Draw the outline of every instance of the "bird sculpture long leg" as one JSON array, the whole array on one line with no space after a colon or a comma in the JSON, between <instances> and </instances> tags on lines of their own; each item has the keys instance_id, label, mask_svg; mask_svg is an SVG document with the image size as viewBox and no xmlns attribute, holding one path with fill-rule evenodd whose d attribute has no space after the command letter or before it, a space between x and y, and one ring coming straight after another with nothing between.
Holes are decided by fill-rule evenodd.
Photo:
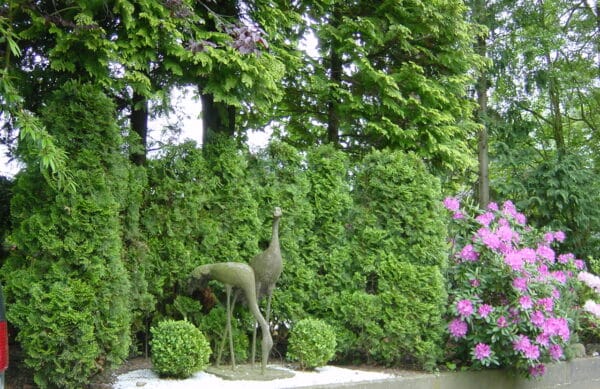
<instances>
[{"instance_id":1,"label":"bird sculpture long leg","mask_svg":"<svg viewBox=\"0 0 600 389\"><path fill-rule=\"evenodd\" d=\"M225 346L225 343L229 338L231 360L232 362L232 369L235 369L235 357L233 347L233 342L231 320L237 299L238 294L233 292L233 298L230 304L229 297L231 293L231 289L227 290L226 286L227 300L227 320L224 332L221 338L221 342L217 352L217 356L216 365L220 366L223 351Z\"/></svg>"},{"instance_id":2,"label":"bird sculpture long leg","mask_svg":"<svg viewBox=\"0 0 600 389\"><path fill-rule=\"evenodd\" d=\"M227 304L227 326L226 331L229 337L230 355L232 365L232 369L235 369L235 356L233 342L233 338L231 320L233 312L232 313L231 298L232 287L229 285L226 286Z\"/></svg>"},{"instance_id":3,"label":"bird sculpture long leg","mask_svg":"<svg viewBox=\"0 0 600 389\"><path fill-rule=\"evenodd\" d=\"M256 349L257 323L255 323L253 330L252 344L251 355L251 366L254 366L255 362ZM271 301L272 295L270 292L267 296L267 305L265 313L265 320L269 323L270 323L270 319Z\"/></svg>"}]
</instances>

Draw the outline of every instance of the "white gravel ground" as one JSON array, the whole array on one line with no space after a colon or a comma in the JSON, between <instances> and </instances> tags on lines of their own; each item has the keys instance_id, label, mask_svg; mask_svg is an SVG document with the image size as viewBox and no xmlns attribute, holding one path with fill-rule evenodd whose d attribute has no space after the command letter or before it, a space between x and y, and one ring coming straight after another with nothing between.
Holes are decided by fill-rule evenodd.
<instances>
[{"instance_id":1,"label":"white gravel ground","mask_svg":"<svg viewBox=\"0 0 600 389\"><path fill-rule=\"evenodd\" d=\"M394 377L394 375L383 373L347 369L331 366L326 366L311 372L294 371L294 377L269 381L228 381L204 372L197 373L193 377L183 380L161 379L150 369L135 370L118 376L113 388L118 389L181 389L206 388L231 389L235 388L252 389L270 389L293 388L338 383L379 380ZM283 368L276 366L268 366L274 368Z\"/></svg>"}]
</instances>

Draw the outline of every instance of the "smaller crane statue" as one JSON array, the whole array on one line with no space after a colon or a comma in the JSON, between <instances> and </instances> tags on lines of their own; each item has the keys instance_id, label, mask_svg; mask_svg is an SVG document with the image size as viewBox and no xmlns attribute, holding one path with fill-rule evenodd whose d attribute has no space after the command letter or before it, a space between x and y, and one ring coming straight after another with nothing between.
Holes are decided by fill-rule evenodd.
<instances>
[{"instance_id":1,"label":"smaller crane statue","mask_svg":"<svg viewBox=\"0 0 600 389\"><path fill-rule=\"evenodd\" d=\"M212 279L223 283L226 289L227 305L227 313L226 332L224 336L229 336L229 343L232 362L232 369L235 369L235 364L231 320L233 308L233 304L231 304L231 293L233 288L237 288L243 292L247 302L250 311L261 327L262 333L261 352L262 350L261 373L264 374L267 365L268 357L272 347L273 343L268 323L260 312L258 305L256 293L256 286L254 270L248 265L244 263L234 262L224 262L220 263L208 264L196 267L191 274L190 287L190 291L205 286L208 281Z\"/></svg>"}]
</instances>

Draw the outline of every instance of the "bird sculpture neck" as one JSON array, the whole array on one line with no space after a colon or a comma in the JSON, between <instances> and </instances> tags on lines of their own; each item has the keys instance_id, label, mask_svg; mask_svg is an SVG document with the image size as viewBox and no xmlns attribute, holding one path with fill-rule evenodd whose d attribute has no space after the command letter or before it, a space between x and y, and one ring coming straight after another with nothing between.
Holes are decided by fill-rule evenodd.
<instances>
[{"instance_id":1,"label":"bird sculpture neck","mask_svg":"<svg viewBox=\"0 0 600 389\"><path fill-rule=\"evenodd\" d=\"M273 221L272 234L270 245L270 247L279 249L279 239L278 234L279 222L280 218L278 217L274 217Z\"/></svg>"}]
</instances>

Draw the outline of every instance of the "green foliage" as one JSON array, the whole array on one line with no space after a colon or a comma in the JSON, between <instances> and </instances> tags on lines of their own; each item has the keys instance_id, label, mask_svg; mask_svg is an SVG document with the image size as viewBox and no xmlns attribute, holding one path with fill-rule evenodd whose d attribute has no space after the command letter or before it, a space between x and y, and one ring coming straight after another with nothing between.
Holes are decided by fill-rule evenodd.
<instances>
[{"instance_id":1,"label":"green foliage","mask_svg":"<svg viewBox=\"0 0 600 389\"><path fill-rule=\"evenodd\" d=\"M598 65L591 60L599 53L596 41L588 38L597 35L597 12L589 5L580 7L570 1L548 0L536 5L530 2L487 2L483 11L490 33L486 42L489 57L493 60L489 69L490 105L486 120L490 127L490 167L491 187L498 200L510 198L516 201L536 226L548 225L568 232L566 246L580 256L597 256L597 212L594 208L598 167L597 162L599 116L598 103Z\"/></svg>"},{"instance_id":2,"label":"green foliage","mask_svg":"<svg viewBox=\"0 0 600 389\"><path fill-rule=\"evenodd\" d=\"M207 366L211 352L209 344L202 332L189 322L185 321L178 321L168 320L160 322L156 327L151 327L151 332L153 336L152 343L152 357L153 369L162 377L186 378L203 369Z\"/></svg>"},{"instance_id":3,"label":"green foliage","mask_svg":"<svg viewBox=\"0 0 600 389\"><path fill-rule=\"evenodd\" d=\"M465 97L465 90L470 82L469 71L482 62L472 51L473 30L465 18L467 9L461 0L440 2L404 1L383 1L376 4L365 1L348 2L334 1L307 7L306 11L315 22L305 27L318 38L318 55L313 57L304 56L298 70L290 74L284 104L278 105L284 118L281 123L282 136L307 149L315 143L332 142L358 156L368 152L371 147L382 149L388 147L398 150L415 152L440 170L463 168L471 164L466 139L473 126L469 118L473 106Z\"/></svg>"},{"instance_id":4,"label":"green foliage","mask_svg":"<svg viewBox=\"0 0 600 389\"><path fill-rule=\"evenodd\" d=\"M2 273L9 302L7 315L18 330L17 338L25 352L25 363L35 369L34 378L38 387L80 387L99 370L122 361L128 354L130 341L129 332L131 317L129 301L130 283L122 261L121 228L119 216L121 196L124 192L123 171L128 165L120 153L120 133L114 121L114 108L108 99L93 86L68 82L49 102L43 116L44 122L61 147L68 151L67 170L78 184L78 191L60 192L43 180L39 170L29 167L17 175L10 207L14 227L8 239L9 244L15 247L3 267Z\"/></svg>"},{"instance_id":5,"label":"green foliage","mask_svg":"<svg viewBox=\"0 0 600 389\"><path fill-rule=\"evenodd\" d=\"M52 284L42 285L24 271L14 272L12 276L25 276L16 286L14 281L11 286L11 293L22 293L27 287L31 295L26 304L18 301L11 305L10 321L20 328L18 339L27 353L25 362L34 369L34 381L41 387L54 387L77 388L87 383L90 376L97 373L98 366L95 362L102 353L100 344L97 339L95 324L98 319L90 308L95 305L96 292L87 282L72 279L64 281L55 280Z\"/></svg>"},{"instance_id":6,"label":"green foliage","mask_svg":"<svg viewBox=\"0 0 600 389\"><path fill-rule=\"evenodd\" d=\"M205 334L211 345L211 349L215 351L212 358L218 358L219 354L223 361L231 360L230 351L227 338L223 343L223 338L226 326L226 309L221 305L210 310L208 314L202 316L197 327ZM250 342L249 333L252 327L255 323L254 318L246 311L246 307L242 306L240 310L236 309L236 319L232 324L233 341L235 357L236 361L243 361L248 359Z\"/></svg>"},{"instance_id":7,"label":"green foliage","mask_svg":"<svg viewBox=\"0 0 600 389\"><path fill-rule=\"evenodd\" d=\"M383 364L414 363L432 369L441 353L442 317L446 293L443 275L446 264L445 222L439 205L440 193L439 182L427 172L421 161L413 155L389 151L375 151L365 157L356 174L355 199L355 214L352 223L353 228L351 277L352 287L345 287L352 292L341 292L338 308L333 308L339 327L351 328L354 335L341 341L341 348L348 358L367 358ZM364 313L351 311L353 305L362 309L369 307Z\"/></svg>"},{"instance_id":8,"label":"green foliage","mask_svg":"<svg viewBox=\"0 0 600 389\"><path fill-rule=\"evenodd\" d=\"M163 157L150 163L149 174L152 189L148 194L143 219L155 270L148 279L158 303L158 317L183 317L196 323L207 335L214 349L219 348L225 317L222 307L203 306L177 292L193 267L203 263L231 260L247 261L270 241L273 206L280 206L284 213L280 226L280 237L284 260L284 271L278 283L272 305L272 320L282 328L307 316L329 320L335 328L338 341L337 351L341 360L350 361L356 358L392 365L410 363L431 367L440 354L441 318L445 297L442 273L446 262L445 222L440 214L440 186L416 156L387 151L370 153L359 166L352 168L345 154L331 145L317 146L305 154L285 143L277 142L250 159L231 142L220 140L201 152L190 143L168 149ZM238 309L235 316L236 355L244 360L247 350L247 335L251 327L243 309ZM285 352L286 331L278 331L275 337L276 351ZM213 290L217 296L224 294L220 284L214 283ZM356 171L353 180L347 173Z\"/></svg>"},{"instance_id":9,"label":"green foliage","mask_svg":"<svg viewBox=\"0 0 600 389\"><path fill-rule=\"evenodd\" d=\"M307 174L310 185L308 198L314 214L314 224L308 237L303 252L305 266L310 267L315 275L311 280L312 284L308 298L306 308L311 315L323 318L328 318L330 310L338 304L337 297L341 291L348 289L352 271L351 251L349 234L350 214L353 204L350 188L349 170L350 166L347 155L331 145L324 145L310 148L306 156L307 164Z\"/></svg>"},{"instance_id":10,"label":"green foliage","mask_svg":"<svg viewBox=\"0 0 600 389\"><path fill-rule=\"evenodd\" d=\"M194 267L203 263L200 254L199 246L205 244L202 227L210 221L206 212L210 198L216 187L217 179L210 174L201 152L193 142L167 148L161 158L150 161L147 169L148 185L140 214L140 221L147 245L148 254L145 263L146 268L144 274L150 293L157 299L159 312L164 313L164 305L174 299L175 287L180 280L185 280Z\"/></svg>"},{"instance_id":11,"label":"green foliage","mask_svg":"<svg viewBox=\"0 0 600 389\"><path fill-rule=\"evenodd\" d=\"M147 275L150 271L149 250L146 237L140 227L141 209L144 198L144 193L147 183L146 168L139 166L129 166L128 175L125 180L127 191L121 199L121 222L123 226L123 256L125 265L130 277L131 285L130 299L132 312L132 326L131 333L134 337L140 332L146 330L146 320L150 313L155 310L156 298L151 293Z\"/></svg>"},{"instance_id":12,"label":"green foliage","mask_svg":"<svg viewBox=\"0 0 600 389\"><path fill-rule=\"evenodd\" d=\"M513 178L511 184L500 187L502 196L512 196L520 207L527 210L530 223L536 226L545 226L566 232L565 250L571 251L580 257L585 258L589 256L596 257L600 254L598 247L598 231L600 231L600 211L597 205L600 201L598 184L598 174L588 167L585 159L572 155L562 157L554 156L536 162L532 167L523 169L520 178Z\"/></svg>"},{"instance_id":13,"label":"green foliage","mask_svg":"<svg viewBox=\"0 0 600 389\"><path fill-rule=\"evenodd\" d=\"M223 329L208 330L201 324L205 319L199 315L199 309L195 314L188 301L183 300L178 296L185 293L190 272L197 266L207 263L231 261L244 262L259 252L257 234L259 222L257 211L258 204L251 191L252 185L247 174L247 156L238 150L234 142L223 138L218 139L202 151L192 142L166 148L161 158L149 161L148 172L149 186L141 213L141 222L148 244L148 257L144 274L148 290L156 301L156 312L149 320L179 316L186 317L205 330L213 345L217 345ZM216 294L225 293L217 285ZM217 312L211 314L211 321L217 317ZM240 349L240 354L247 352Z\"/></svg>"},{"instance_id":14,"label":"green foliage","mask_svg":"<svg viewBox=\"0 0 600 389\"><path fill-rule=\"evenodd\" d=\"M13 181L6 177L0 175L0 266L2 265L3 261L7 254L7 248L3 245L5 238L9 233L11 227L10 212L10 200L12 196L12 191Z\"/></svg>"},{"instance_id":15,"label":"green foliage","mask_svg":"<svg viewBox=\"0 0 600 389\"><path fill-rule=\"evenodd\" d=\"M362 258L365 263L374 263L374 258L386 254L392 255L398 262L407 262L422 265L432 265L444 268L446 264L445 223L439 203L440 195L440 182L429 173L417 155L390 151L375 151L365 157L357 172L355 195L357 205L354 226L360 238L357 243L372 259Z\"/></svg>"},{"instance_id":16,"label":"green foliage","mask_svg":"<svg viewBox=\"0 0 600 389\"><path fill-rule=\"evenodd\" d=\"M302 369L319 367L327 364L333 357L335 353L336 343L336 337L333 328L323 320L310 318L299 320L292 328L289 340L289 345L287 357L293 361L298 361Z\"/></svg>"},{"instance_id":17,"label":"green foliage","mask_svg":"<svg viewBox=\"0 0 600 389\"><path fill-rule=\"evenodd\" d=\"M258 237L262 249L267 248L271 238L273 210L275 206L281 207L283 214L279 227L280 243L284 259L284 271L278 284L279 297L273 300L272 315L275 321L281 323L304 316L311 297L311 291L315 290L316 277L312 259L306 255L307 240L312 234L311 229L314 217L312 208L307 197L310 191L310 187L304 165L304 158L298 150L284 142L273 142L248 166L253 178L255 197L261 205L259 212L262 223Z\"/></svg>"},{"instance_id":18,"label":"green foliage","mask_svg":"<svg viewBox=\"0 0 600 389\"><path fill-rule=\"evenodd\" d=\"M258 252L256 231L259 229L260 221L258 217L258 203L252 192L252 184L247 174L248 164L248 157L246 152L238 149L236 142L225 137L218 137L212 144L203 150L207 166L208 176L214 183L214 189L210 192L206 193L210 200L206 207L206 213L200 221L201 241L199 249L207 262L246 261Z\"/></svg>"}]
</instances>

